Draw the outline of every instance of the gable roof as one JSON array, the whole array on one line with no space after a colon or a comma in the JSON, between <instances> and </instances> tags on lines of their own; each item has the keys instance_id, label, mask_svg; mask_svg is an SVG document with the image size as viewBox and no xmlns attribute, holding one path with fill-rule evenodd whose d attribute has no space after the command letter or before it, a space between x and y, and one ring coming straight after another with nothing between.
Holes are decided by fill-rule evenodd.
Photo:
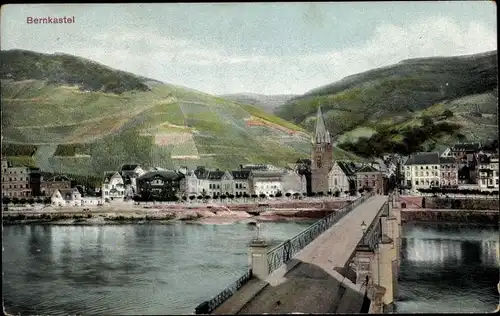
<instances>
[{"instance_id":1,"label":"gable roof","mask_svg":"<svg viewBox=\"0 0 500 316\"><path fill-rule=\"evenodd\" d=\"M340 161L336 161L337 164L342 171L346 176L350 176L354 174L356 169L354 164L351 163L353 162Z\"/></svg>"},{"instance_id":2,"label":"gable roof","mask_svg":"<svg viewBox=\"0 0 500 316\"><path fill-rule=\"evenodd\" d=\"M370 165L366 165L362 167L358 170L357 169L357 173L364 173L381 172Z\"/></svg>"},{"instance_id":3,"label":"gable roof","mask_svg":"<svg viewBox=\"0 0 500 316\"><path fill-rule=\"evenodd\" d=\"M439 157L439 153L435 152L432 152L428 153L420 153L410 156L406 162L405 165L424 165L435 164L435 165L440 163Z\"/></svg>"},{"instance_id":4,"label":"gable roof","mask_svg":"<svg viewBox=\"0 0 500 316\"><path fill-rule=\"evenodd\" d=\"M213 171L209 171L207 177L208 180L221 180L225 173L225 172L220 170L217 170Z\"/></svg>"},{"instance_id":5,"label":"gable roof","mask_svg":"<svg viewBox=\"0 0 500 316\"><path fill-rule=\"evenodd\" d=\"M252 177L264 178L275 177L282 177L283 173L279 171L269 170L252 170L251 175L252 173Z\"/></svg>"},{"instance_id":6,"label":"gable roof","mask_svg":"<svg viewBox=\"0 0 500 316\"><path fill-rule=\"evenodd\" d=\"M237 170L235 171L231 171L231 173L233 177L233 179L238 180L248 180L248 179L250 175L250 170Z\"/></svg>"},{"instance_id":7,"label":"gable roof","mask_svg":"<svg viewBox=\"0 0 500 316\"><path fill-rule=\"evenodd\" d=\"M166 180L179 180L183 178L184 178L184 174L171 170L158 170L154 171L149 171L144 174L137 179L138 181L143 180L150 180L155 178L158 177L162 178Z\"/></svg>"},{"instance_id":8,"label":"gable roof","mask_svg":"<svg viewBox=\"0 0 500 316\"><path fill-rule=\"evenodd\" d=\"M456 159L453 157L440 157L439 160L440 164L450 164L457 163Z\"/></svg>"},{"instance_id":9,"label":"gable roof","mask_svg":"<svg viewBox=\"0 0 500 316\"><path fill-rule=\"evenodd\" d=\"M44 180L47 182L56 182L67 181L71 181L71 179L64 175L57 175L53 177L48 179L49 180Z\"/></svg>"},{"instance_id":10,"label":"gable roof","mask_svg":"<svg viewBox=\"0 0 500 316\"><path fill-rule=\"evenodd\" d=\"M457 143L450 149L453 151L478 151L480 148L480 144L478 143Z\"/></svg>"},{"instance_id":11,"label":"gable roof","mask_svg":"<svg viewBox=\"0 0 500 316\"><path fill-rule=\"evenodd\" d=\"M120 174L116 171L108 171L104 173L104 177L103 181L104 183L109 182L112 180L110 179L114 177L117 178L122 178Z\"/></svg>"},{"instance_id":12,"label":"gable roof","mask_svg":"<svg viewBox=\"0 0 500 316\"><path fill-rule=\"evenodd\" d=\"M138 167L140 166L137 164L126 164L122 166L121 169L122 173L124 171L133 171Z\"/></svg>"}]
</instances>

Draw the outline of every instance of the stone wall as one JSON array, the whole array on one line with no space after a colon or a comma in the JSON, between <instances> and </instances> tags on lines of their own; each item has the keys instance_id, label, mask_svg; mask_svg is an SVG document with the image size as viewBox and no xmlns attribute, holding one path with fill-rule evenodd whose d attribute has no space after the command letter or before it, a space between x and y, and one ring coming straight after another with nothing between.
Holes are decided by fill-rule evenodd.
<instances>
[{"instance_id":1,"label":"stone wall","mask_svg":"<svg viewBox=\"0 0 500 316\"><path fill-rule=\"evenodd\" d=\"M401 209L401 220L404 222L422 221L435 222L455 222L472 223L498 225L499 217L499 212L495 210L453 210L449 209L445 210L431 209Z\"/></svg>"},{"instance_id":2,"label":"stone wall","mask_svg":"<svg viewBox=\"0 0 500 316\"><path fill-rule=\"evenodd\" d=\"M429 197L425 197L425 208L438 209L453 209L476 210L499 210L499 200L477 199L459 199L447 198Z\"/></svg>"},{"instance_id":3,"label":"stone wall","mask_svg":"<svg viewBox=\"0 0 500 316\"><path fill-rule=\"evenodd\" d=\"M471 198L467 199L459 198L445 198L428 196L424 197L420 196L399 196L397 199L398 206L404 209L453 209L476 210L499 210L499 201L496 199L486 199L482 198L478 199Z\"/></svg>"}]
</instances>

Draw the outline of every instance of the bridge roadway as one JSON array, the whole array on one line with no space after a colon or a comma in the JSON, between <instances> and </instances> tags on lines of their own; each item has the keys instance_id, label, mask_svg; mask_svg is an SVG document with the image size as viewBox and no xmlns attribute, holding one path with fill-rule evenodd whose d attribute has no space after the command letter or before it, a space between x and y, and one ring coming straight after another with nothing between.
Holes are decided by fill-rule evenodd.
<instances>
[{"instance_id":1,"label":"bridge roadway","mask_svg":"<svg viewBox=\"0 0 500 316\"><path fill-rule=\"evenodd\" d=\"M361 225L363 221L369 226L375 218L383 205L387 200L387 196L375 195L354 209L299 252L287 263L274 271L264 280L260 280L254 277L237 292L211 313L214 314L251 314L274 313L282 314L295 312L308 313L357 313L361 311L364 295L363 289L341 274L355 250L363 235Z\"/></svg>"}]
</instances>

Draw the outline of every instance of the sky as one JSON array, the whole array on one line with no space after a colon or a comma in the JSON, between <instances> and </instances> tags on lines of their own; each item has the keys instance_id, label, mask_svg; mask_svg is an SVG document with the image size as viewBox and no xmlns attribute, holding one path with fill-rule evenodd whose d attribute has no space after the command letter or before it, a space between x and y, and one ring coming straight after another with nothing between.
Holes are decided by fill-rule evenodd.
<instances>
[{"instance_id":1,"label":"sky","mask_svg":"<svg viewBox=\"0 0 500 316\"><path fill-rule=\"evenodd\" d=\"M2 50L23 49L46 53L66 53L88 58L108 66L151 78L213 94L246 93L271 94L302 94L313 89L339 80L350 75L400 62L405 59L438 56L450 56L480 53L497 49L496 4L491 1L389 2L253 3L220 3L98 4L10 4L0 7L0 45ZM27 18L46 17L75 17L75 24L27 24Z\"/></svg>"}]
</instances>

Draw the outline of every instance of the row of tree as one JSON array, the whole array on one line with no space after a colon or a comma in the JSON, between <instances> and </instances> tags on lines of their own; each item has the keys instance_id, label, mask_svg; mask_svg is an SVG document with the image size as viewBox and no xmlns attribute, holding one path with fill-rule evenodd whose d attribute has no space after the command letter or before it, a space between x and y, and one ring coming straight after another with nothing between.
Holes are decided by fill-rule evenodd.
<instances>
[{"instance_id":1,"label":"row of tree","mask_svg":"<svg viewBox=\"0 0 500 316\"><path fill-rule=\"evenodd\" d=\"M255 200L255 199L259 198L263 199L268 197L271 198L282 198L283 196L287 198L312 197L316 197L329 196L339 197L341 193L340 191L329 191L325 194L324 192L298 193L287 193L283 195L280 191L274 195L272 194L268 195L264 194L254 194L250 195L246 193L236 195L227 193L226 194L216 195L215 194L211 196L202 194L198 195L183 196L180 198L176 196L164 197L165 198L157 197L149 197L136 195L132 199L136 202L159 201L178 201L180 200L185 201L189 200L192 201L196 199L199 200L224 200L228 199L230 200L243 198L247 199L251 198ZM358 193L368 192L372 191L372 188L368 187L358 189ZM344 191L344 194L349 195L354 195L355 191Z\"/></svg>"},{"instance_id":2,"label":"row of tree","mask_svg":"<svg viewBox=\"0 0 500 316\"><path fill-rule=\"evenodd\" d=\"M481 195L498 196L499 192L498 190L486 191L482 191L478 189L467 189L451 188L447 188L434 187L430 188L420 188L417 190L421 193L426 194L435 194L433 195L442 194L449 194L470 195Z\"/></svg>"},{"instance_id":3,"label":"row of tree","mask_svg":"<svg viewBox=\"0 0 500 316\"><path fill-rule=\"evenodd\" d=\"M20 204L18 205L31 204L37 203L40 204L51 204L51 199L50 197L40 198L42 197L34 198L24 198L12 197L14 198L7 197L3 196L5 197L2 197L2 204L6 205L11 203L15 205Z\"/></svg>"}]
</instances>

